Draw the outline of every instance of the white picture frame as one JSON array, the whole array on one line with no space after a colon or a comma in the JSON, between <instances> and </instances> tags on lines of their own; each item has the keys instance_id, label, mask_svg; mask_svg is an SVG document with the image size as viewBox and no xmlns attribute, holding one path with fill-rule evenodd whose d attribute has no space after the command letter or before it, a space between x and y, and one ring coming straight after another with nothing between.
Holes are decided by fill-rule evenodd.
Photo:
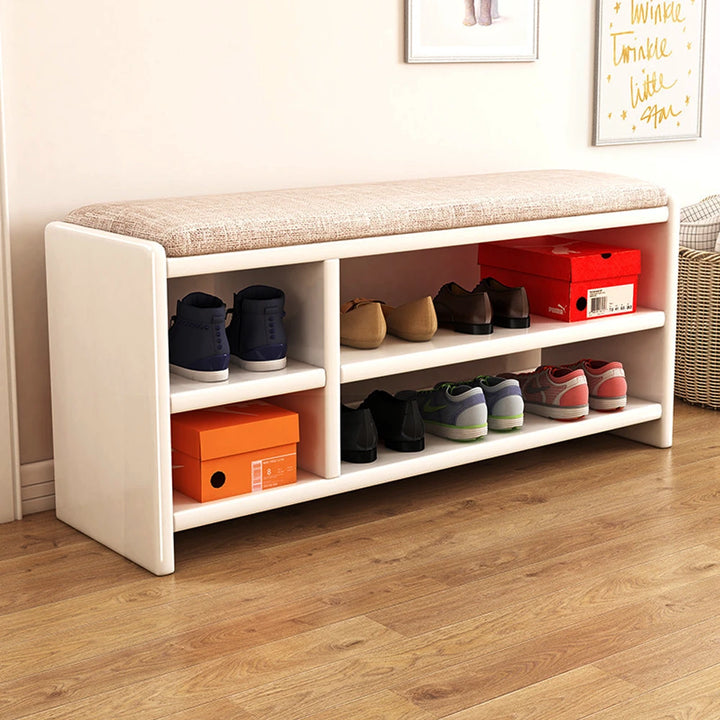
<instances>
[{"instance_id":1,"label":"white picture frame","mask_svg":"<svg viewBox=\"0 0 720 720\"><path fill-rule=\"evenodd\" d=\"M454 62L520 62L535 61L538 56L538 11L539 0L406 0L406 47L405 60L409 63Z\"/></svg>"},{"instance_id":2,"label":"white picture frame","mask_svg":"<svg viewBox=\"0 0 720 720\"><path fill-rule=\"evenodd\" d=\"M671 3L648 0L597 0L595 99L593 142L595 146L697 139L701 136L705 10L705 0L675 0Z\"/></svg>"}]
</instances>

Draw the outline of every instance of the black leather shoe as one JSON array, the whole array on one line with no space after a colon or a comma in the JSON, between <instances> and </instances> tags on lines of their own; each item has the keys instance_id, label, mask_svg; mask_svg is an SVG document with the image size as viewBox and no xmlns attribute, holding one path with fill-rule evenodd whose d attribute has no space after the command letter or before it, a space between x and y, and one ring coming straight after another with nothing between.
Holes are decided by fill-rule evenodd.
<instances>
[{"instance_id":1,"label":"black leather shoe","mask_svg":"<svg viewBox=\"0 0 720 720\"><path fill-rule=\"evenodd\" d=\"M493 332L491 303L487 293L480 291L470 292L453 281L444 285L433 300L439 326L450 328L457 332L469 334L489 334Z\"/></svg>"},{"instance_id":2,"label":"black leather shoe","mask_svg":"<svg viewBox=\"0 0 720 720\"><path fill-rule=\"evenodd\" d=\"M475 288L473 292L485 292L489 297L492 308L492 321L494 325L509 328L526 328L530 326L530 312L528 298L524 287L510 287L491 277L483 279Z\"/></svg>"},{"instance_id":3,"label":"black leather shoe","mask_svg":"<svg viewBox=\"0 0 720 720\"><path fill-rule=\"evenodd\" d=\"M424 450L424 425L416 399L399 399L384 391L376 390L369 395L360 407L370 409L379 437L384 443L387 448L402 452L416 452Z\"/></svg>"},{"instance_id":4,"label":"black leather shoe","mask_svg":"<svg viewBox=\"0 0 720 720\"><path fill-rule=\"evenodd\" d=\"M367 463L375 461L377 457L377 448L378 434L370 409L361 407L353 409L341 404L341 459L346 462L359 463Z\"/></svg>"}]
</instances>

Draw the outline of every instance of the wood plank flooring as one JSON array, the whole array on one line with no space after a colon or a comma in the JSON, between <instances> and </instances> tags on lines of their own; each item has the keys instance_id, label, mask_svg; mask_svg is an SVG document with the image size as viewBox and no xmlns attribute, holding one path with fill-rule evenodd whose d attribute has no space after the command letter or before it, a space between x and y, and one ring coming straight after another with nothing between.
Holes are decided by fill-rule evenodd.
<instances>
[{"instance_id":1,"label":"wood plank flooring","mask_svg":"<svg viewBox=\"0 0 720 720\"><path fill-rule=\"evenodd\" d=\"M720 712L720 413L677 403L674 448L662 451L608 435L588 438L181 533L176 536L177 573L158 579L42 512L0 527L0 720L100 720L441 720L639 720L666 718L718 720Z\"/></svg>"}]
</instances>

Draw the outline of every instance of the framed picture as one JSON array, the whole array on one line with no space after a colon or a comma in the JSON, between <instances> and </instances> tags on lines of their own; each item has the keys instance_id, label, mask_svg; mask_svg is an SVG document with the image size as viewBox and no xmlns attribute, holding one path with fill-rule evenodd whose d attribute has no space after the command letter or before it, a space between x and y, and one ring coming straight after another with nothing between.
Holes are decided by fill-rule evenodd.
<instances>
[{"instance_id":1,"label":"framed picture","mask_svg":"<svg viewBox=\"0 0 720 720\"><path fill-rule=\"evenodd\" d=\"M597 0L595 111L593 141L594 145L605 145L694 139L700 137L701 131L705 0L674 0L670 3L653 0Z\"/></svg>"},{"instance_id":2,"label":"framed picture","mask_svg":"<svg viewBox=\"0 0 720 720\"><path fill-rule=\"evenodd\" d=\"M406 59L407 63L529 61L536 60L538 55L538 0L406 0Z\"/></svg>"}]
</instances>

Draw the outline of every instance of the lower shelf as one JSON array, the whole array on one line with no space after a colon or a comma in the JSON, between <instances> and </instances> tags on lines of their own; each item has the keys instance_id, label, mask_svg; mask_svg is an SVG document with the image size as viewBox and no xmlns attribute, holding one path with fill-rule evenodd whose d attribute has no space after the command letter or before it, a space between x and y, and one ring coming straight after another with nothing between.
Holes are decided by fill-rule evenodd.
<instances>
[{"instance_id":1,"label":"lower shelf","mask_svg":"<svg viewBox=\"0 0 720 720\"><path fill-rule=\"evenodd\" d=\"M238 496L207 503L200 503L177 492L174 493L174 528L176 532L217 522L392 481L525 450L660 419L662 412L661 404L629 398L627 407L620 412L608 413L591 412L588 417L576 422L559 422L526 413L524 428L507 433L490 432L484 439L470 443L459 443L426 434L426 449L419 453L401 453L380 449L376 462L366 464L342 463L340 476L332 479L321 478L300 470L297 483L257 493Z\"/></svg>"}]
</instances>

